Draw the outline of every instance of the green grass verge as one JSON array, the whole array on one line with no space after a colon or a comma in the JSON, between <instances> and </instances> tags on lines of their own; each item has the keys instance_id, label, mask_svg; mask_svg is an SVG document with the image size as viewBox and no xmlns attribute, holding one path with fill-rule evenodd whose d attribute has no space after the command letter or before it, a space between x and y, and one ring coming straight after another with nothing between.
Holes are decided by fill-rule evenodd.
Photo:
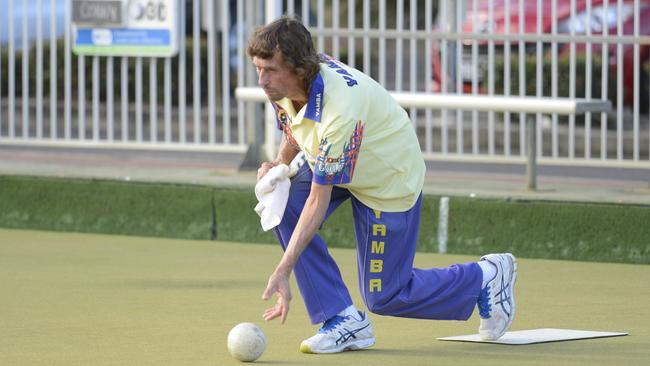
<instances>
[{"instance_id":1,"label":"green grass verge","mask_svg":"<svg viewBox=\"0 0 650 366\"><path fill-rule=\"evenodd\" d=\"M253 208L256 202L252 191L200 186L8 176L1 176L0 181L0 227L85 232L194 239L273 243L276 239L271 232L263 232ZM625 205L489 200L453 196L450 200L448 245L449 253L478 255L490 252L510 251L522 257L634 263L650 263L650 207ZM349 202L340 207L324 225L321 234L332 247L354 247L355 242ZM424 196L419 237L419 251L437 252L438 196Z\"/></svg>"}]
</instances>

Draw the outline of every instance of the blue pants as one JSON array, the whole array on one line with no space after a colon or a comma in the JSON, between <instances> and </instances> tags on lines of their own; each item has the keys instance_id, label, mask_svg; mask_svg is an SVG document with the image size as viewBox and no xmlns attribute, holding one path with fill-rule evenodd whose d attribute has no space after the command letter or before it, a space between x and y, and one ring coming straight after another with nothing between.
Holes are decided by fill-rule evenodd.
<instances>
[{"instance_id":1,"label":"blue pants","mask_svg":"<svg viewBox=\"0 0 650 366\"><path fill-rule=\"evenodd\" d=\"M458 264L447 268L417 269L413 267L418 232L422 195L410 210L403 212L380 212L367 207L353 196L347 189L334 187L325 220L344 200L351 199L357 244L358 276L361 294L368 309L377 314L411 318L450 320L466 320L471 316L479 294L483 273L477 263ZM342 278L338 266L330 255L326 244L319 235L315 236L300 256L294 270L295 276L311 320L314 324L324 322L353 303ZM313 173L305 163L292 179L289 200L281 224L274 229L283 250L287 246L310 191Z\"/></svg>"}]
</instances>

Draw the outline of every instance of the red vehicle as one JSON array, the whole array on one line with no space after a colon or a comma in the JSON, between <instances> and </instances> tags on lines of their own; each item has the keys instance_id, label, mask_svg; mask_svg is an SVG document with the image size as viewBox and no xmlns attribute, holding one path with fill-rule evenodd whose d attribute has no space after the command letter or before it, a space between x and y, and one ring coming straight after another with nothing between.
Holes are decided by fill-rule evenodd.
<instances>
[{"instance_id":1,"label":"red vehicle","mask_svg":"<svg viewBox=\"0 0 650 366\"><path fill-rule=\"evenodd\" d=\"M576 35L585 35L589 27L593 36L603 35L605 28L610 36L618 35L617 22L621 10L623 36L634 36L634 0L622 0L621 9L619 9L617 0L610 0L606 10L602 0L592 0L591 15L587 10L588 0L575 0L575 17L571 20L571 0L556 0L557 34L570 34L572 29ZM509 33L515 35L520 34L519 23L519 2L524 1L524 34L537 34L537 0L497 0L492 0L493 21L489 17L489 0L479 0L475 15L472 6L473 1L469 0L466 4L465 20L462 26L462 31L468 33L480 33L505 34L508 18L505 10L508 1L510 6ZM640 68L639 103L641 112L648 112L649 96L648 75L650 67L650 44L639 45ZM623 44L623 67L624 105L633 106L634 64L633 44ZM471 49L471 40L463 41L463 56L461 74L464 92L472 92L472 81L473 69ZM650 36L650 0L639 0L639 36ZM543 34L551 34L553 25L552 10L552 1L542 1L541 29ZM434 45L433 66L433 91L440 91L442 78L439 44ZM617 43L610 43L608 51L609 78L616 78L617 54ZM479 40L478 67L484 70L487 66L488 50L488 40ZM568 59L570 50L567 43L558 44L558 59ZM601 43L592 43L592 54L594 58L601 56ZM495 55L503 55L503 41L495 41ZM535 42L527 42L526 51L528 55L536 53ZM576 56L583 55L585 51L585 44L576 43ZM517 56L518 41L511 41L511 56ZM544 54L550 54L549 43L545 43ZM479 80L484 73L478 70ZM518 77L513 74L512 78Z\"/></svg>"}]
</instances>

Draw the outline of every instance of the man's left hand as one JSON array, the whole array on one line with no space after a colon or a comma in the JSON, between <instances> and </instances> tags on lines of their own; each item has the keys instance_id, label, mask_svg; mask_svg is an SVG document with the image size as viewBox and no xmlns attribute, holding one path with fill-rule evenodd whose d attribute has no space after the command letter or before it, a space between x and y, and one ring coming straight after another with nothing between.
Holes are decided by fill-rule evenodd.
<instances>
[{"instance_id":1,"label":"man's left hand","mask_svg":"<svg viewBox=\"0 0 650 366\"><path fill-rule=\"evenodd\" d=\"M278 317L279 315L281 318L281 323L284 324L289 311L289 304L292 298L289 283L289 276L279 273L273 273L270 277L266 288L262 296L262 300L269 300L273 294L277 294L277 301L275 305L264 312L263 317L267 322Z\"/></svg>"}]
</instances>

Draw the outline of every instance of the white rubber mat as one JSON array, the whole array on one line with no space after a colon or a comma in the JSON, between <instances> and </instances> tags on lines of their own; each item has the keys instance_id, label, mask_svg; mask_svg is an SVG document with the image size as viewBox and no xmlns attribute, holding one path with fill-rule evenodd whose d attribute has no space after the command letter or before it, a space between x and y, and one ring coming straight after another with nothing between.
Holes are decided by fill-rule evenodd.
<instances>
[{"instance_id":1,"label":"white rubber mat","mask_svg":"<svg viewBox=\"0 0 650 366\"><path fill-rule=\"evenodd\" d=\"M482 343L490 343L512 345L521 345L541 343L566 341L597 338L625 336L629 333L593 331L564 329L543 328L541 329L536 329L507 332L503 337L495 341L486 341L481 339L478 334L459 336L437 338L438 340L445 341L475 342Z\"/></svg>"}]
</instances>

